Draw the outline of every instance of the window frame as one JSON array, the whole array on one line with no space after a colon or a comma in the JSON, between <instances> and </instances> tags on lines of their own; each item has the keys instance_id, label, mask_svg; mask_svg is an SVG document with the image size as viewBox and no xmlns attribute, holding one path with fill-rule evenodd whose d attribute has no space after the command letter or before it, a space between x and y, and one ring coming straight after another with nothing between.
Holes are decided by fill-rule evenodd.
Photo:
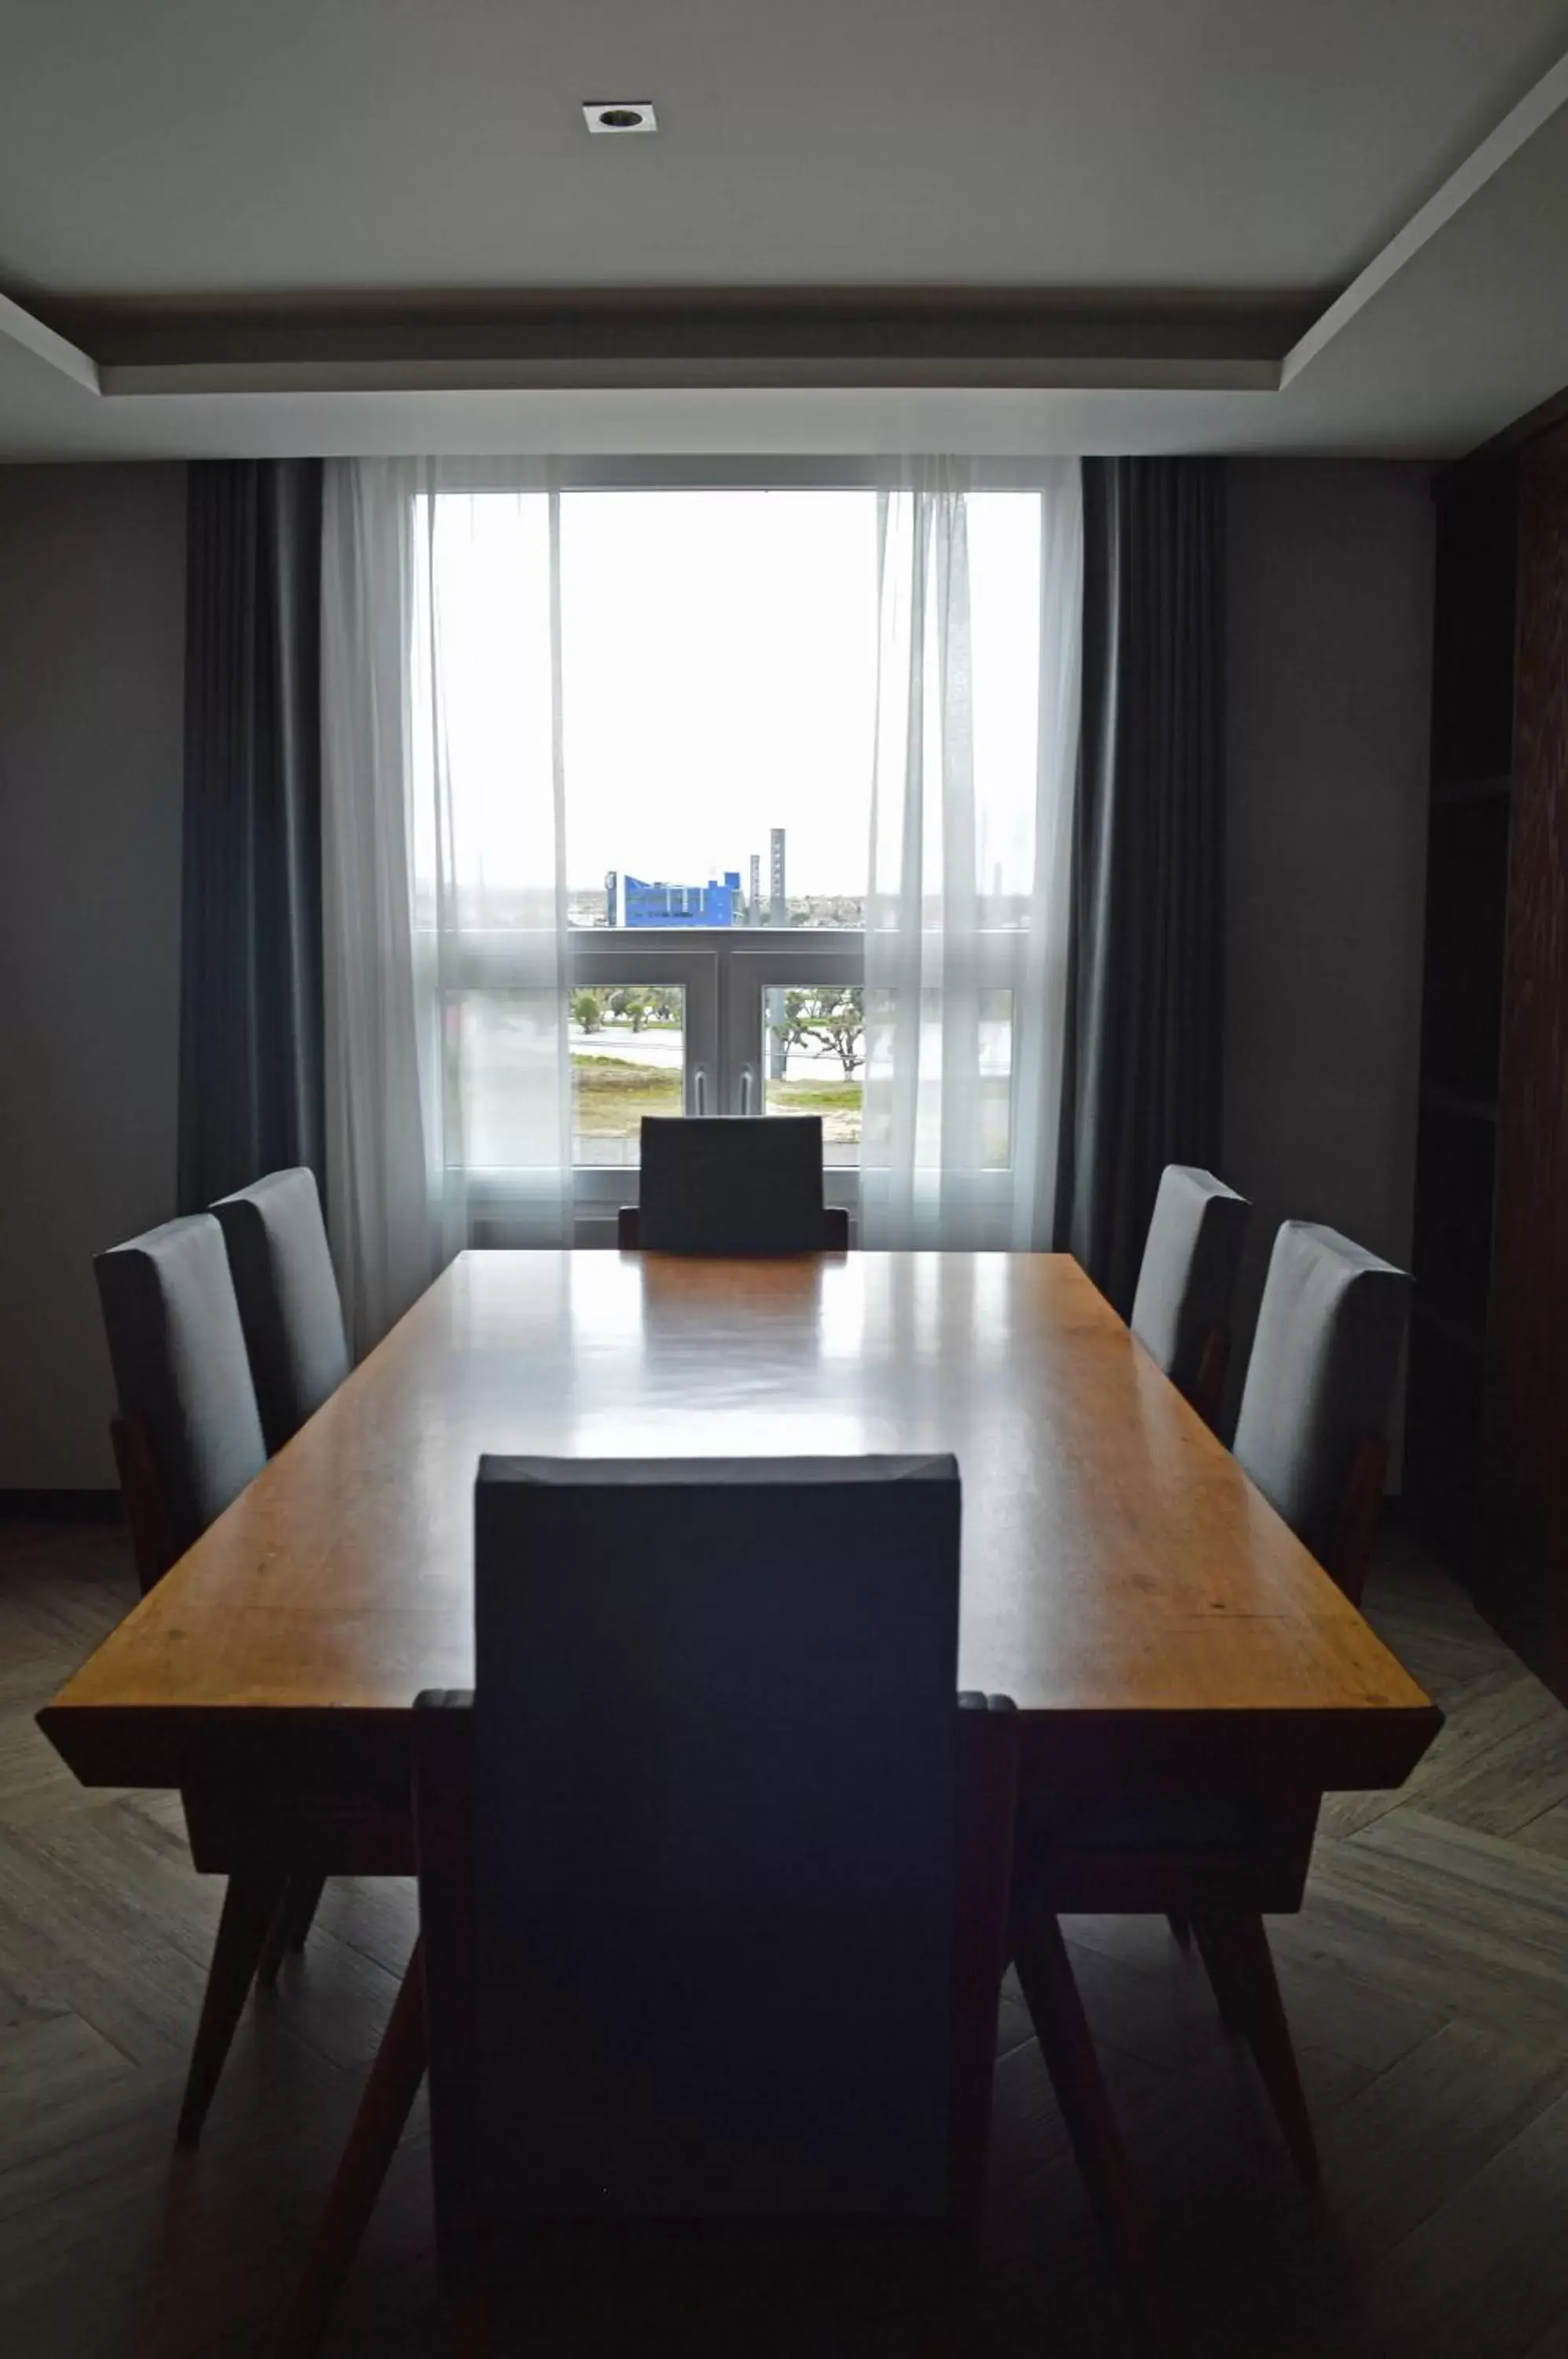
<instances>
[{"instance_id":1,"label":"window frame","mask_svg":"<svg viewBox=\"0 0 1568 2359\"><path fill-rule=\"evenodd\" d=\"M567 990L643 983L679 985L685 994L683 1111L688 1114L740 1114L746 1071L752 1068L752 1110L763 1119L756 1060L760 1051L763 990L814 981L864 984L864 934L860 929L690 928L572 928L569 939ZM637 1165L575 1165L572 1191L578 1221L602 1221L621 1204L638 1202ZM855 1214L859 1207L858 1170L836 1166L827 1173L827 1200Z\"/></svg>"}]
</instances>

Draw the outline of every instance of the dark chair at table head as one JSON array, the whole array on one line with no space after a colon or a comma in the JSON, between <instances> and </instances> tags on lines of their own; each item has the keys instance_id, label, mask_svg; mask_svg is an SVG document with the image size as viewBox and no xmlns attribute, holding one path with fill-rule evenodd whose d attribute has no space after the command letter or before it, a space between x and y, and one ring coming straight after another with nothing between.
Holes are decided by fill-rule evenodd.
<instances>
[{"instance_id":1,"label":"dark chair at table head","mask_svg":"<svg viewBox=\"0 0 1568 2359\"><path fill-rule=\"evenodd\" d=\"M1130 1321L1133 1333L1211 1427L1219 1417L1228 1355L1234 1296L1251 1209L1248 1201L1208 1172L1195 1167L1170 1165L1162 1174L1145 1246Z\"/></svg>"},{"instance_id":2,"label":"dark chair at table head","mask_svg":"<svg viewBox=\"0 0 1568 2359\"><path fill-rule=\"evenodd\" d=\"M951 1458L628 1462L485 1459L476 1494L474 1696L420 1699L415 1753L439 2215L557 2222L918 2220L929 2229L964 2203L977 2215L1005 1918L1011 1769L988 1851L964 1814L976 1715L956 1709L960 1494ZM441 1809L453 1734L468 1745L469 1871L451 1878L463 1819ZM967 2049L954 2031L964 1974ZM966 1878L968 1915L955 1932L958 1890Z\"/></svg>"},{"instance_id":3,"label":"dark chair at table head","mask_svg":"<svg viewBox=\"0 0 1568 2359\"><path fill-rule=\"evenodd\" d=\"M314 1174L304 1167L274 1172L213 1204L211 1210L222 1227L267 1447L278 1450L340 1385L351 1366L340 1298Z\"/></svg>"},{"instance_id":4,"label":"dark chair at table head","mask_svg":"<svg viewBox=\"0 0 1568 2359\"><path fill-rule=\"evenodd\" d=\"M1353 1598L1359 1598L1387 1463L1387 1432L1413 1289L1410 1277L1326 1226L1294 1221L1282 1225L1273 1245L1233 1443L1236 1460L1301 1538Z\"/></svg>"},{"instance_id":5,"label":"dark chair at table head","mask_svg":"<svg viewBox=\"0 0 1568 2359\"><path fill-rule=\"evenodd\" d=\"M210 1213L177 1219L95 1256L94 1266L119 1405L114 1437L142 1586L148 1589L262 1468L267 1455L222 1230Z\"/></svg>"},{"instance_id":6,"label":"dark chair at table head","mask_svg":"<svg viewBox=\"0 0 1568 2359\"><path fill-rule=\"evenodd\" d=\"M840 1210L827 1210L822 1203L822 1129L820 1116L787 1116L760 1119L644 1117L640 1129L640 1207L622 1210L617 1238L622 1246L699 1256L788 1256L844 1249L848 1241L847 1216Z\"/></svg>"}]
</instances>

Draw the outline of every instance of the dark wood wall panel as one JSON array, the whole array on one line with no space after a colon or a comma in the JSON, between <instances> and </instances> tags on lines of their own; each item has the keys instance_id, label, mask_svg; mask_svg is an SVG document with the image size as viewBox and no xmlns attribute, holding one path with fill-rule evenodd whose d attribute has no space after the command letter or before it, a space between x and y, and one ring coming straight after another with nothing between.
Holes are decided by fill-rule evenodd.
<instances>
[{"instance_id":1,"label":"dark wood wall panel","mask_svg":"<svg viewBox=\"0 0 1568 2359\"><path fill-rule=\"evenodd\" d=\"M1437 487L1434 658L1420 1125L1417 1147L1413 1266L1416 1284L1407 1413L1405 1494L1419 1527L1445 1562L1473 1578L1480 1533L1483 1375L1490 1289L1502 984L1511 804L1518 502L1517 464L1511 460L1453 472Z\"/></svg>"},{"instance_id":2,"label":"dark wood wall panel","mask_svg":"<svg viewBox=\"0 0 1568 2359\"><path fill-rule=\"evenodd\" d=\"M1478 1582L1493 1614L1561 1693L1568 1685L1568 427L1527 447L1520 461L1519 582L1507 938L1504 974L1492 1288L1487 1324L1484 1463L1485 1518Z\"/></svg>"}]
</instances>

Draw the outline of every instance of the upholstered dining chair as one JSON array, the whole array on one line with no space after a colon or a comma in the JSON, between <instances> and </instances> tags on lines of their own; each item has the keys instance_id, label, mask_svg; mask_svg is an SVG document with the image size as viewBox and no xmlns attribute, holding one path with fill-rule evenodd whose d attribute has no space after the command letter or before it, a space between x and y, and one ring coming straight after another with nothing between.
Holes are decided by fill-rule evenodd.
<instances>
[{"instance_id":1,"label":"upholstered dining chair","mask_svg":"<svg viewBox=\"0 0 1568 2359\"><path fill-rule=\"evenodd\" d=\"M142 1590L147 1593L265 1464L267 1450L245 1338L221 1229L211 1214L179 1218L95 1256L94 1266L117 1398L112 1436Z\"/></svg>"},{"instance_id":2,"label":"upholstered dining chair","mask_svg":"<svg viewBox=\"0 0 1568 2359\"><path fill-rule=\"evenodd\" d=\"M1251 1211L1250 1202L1203 1169L1171 1164L1162 1173L1144 1250L1130 1321L1133 1333L1212 1429L1217 1425L1224 1396L1235 1291Z\"/></svg>"},{"instance_id":3,"label":"upholstered dining chair","mask_svg":"<svg viewBox=\"0 0 1568 2359\"><path fill-rule=\"evenodd\" d=\"M1024 1994L1051 2038L1061 1970L1055 1919L1064 1913L1169 1914L1179 1936L1195 1935L1225 2027L1247 2039L1298 2169L1310 2181L1319 2171L1315 2141L1263 1921L1265 1914L1299 1908L1317 1819L1317 1798L1235 1799L1195 1796L1134 1806L1079 1800L1070 1811L1028 1800L1020 1818L1015 1869L1015 1945ZM1247 1473L1353 1601L1364 1585L1387 1459L1387 1430L1410 1301L1410 1277L1330 1229L1289 1222L1275 1240L1244 1388L1235 1449ZM1101 2092L1095 2123L1104 2155L1100 2186L1111 2188L1116 2233L1138 2234L1127 2167Z\"/></svg>"},{"instance_id":4,"label":"upholstered dining chair","mask_svg":"<svg viewBox=\"0 0 1568 2359\"><path fill-rule=\"evenodd\" d=\"M1275 1240L1249 1360L1232 1449L1247 1474L1354 1603L1360 1603L1388 1466L1388 1428L1409 1319L1412 1285L1410 1277L1328 1227L1293 1221L1283 1224Z\"/></svg>"},{"instance_id":5,"label":"upholstered dining chair","mask_svg":"<svg viewBox=\"0 0 1568 2359\"><path fill-rule=\"evenodd\" d=\"M335 1390L352 1366L341 1301L314 1172L305 1166L274 1171L210 1207L223 1233L268 1452L278 1451ZM302 1950L321 1894L323 1879L310 1874L295 1879L278 1910L256 1971L264 1985L275 1982L284 1952Z\"/></svg>"},{"instance_id":6,"label":"upholstered dining chair","mask_svg":"<svg viewBox=\"0 0 1568 2359\"><path fill-rule=\"evenodd\" d=\"M421 1697L415 1714L414 1788L422 1934L311 2262L298 2340L315 2346L428 2056L438 2254L443 2285L474 2314L519 2265L526 2285L589 2291L582 2263L636 2271L659 2243L704 2273L789 2257L959 2299L977 2259L1007 1910L1018 1722L1006 1700L956 1696L960 1484L950 1457L600 1462L483 1459L475 1495L475 1690Z\"/></svg>"},{"instance_id":7,"label":"upholstered dining chair","mask_svg":"<svg viewBox=\"0 0 1568 2359\"><path fill-rule=\"evenodd\" d=\"M262 1468L267 1451L223 1234L215 1218L203 1213L180 1218L95 1256L94 1266L117 1396L112 1436L140 1584L147 1592ZM242 2009L287 1897L288 1877L280 1869L237 1867L229 1879L178 2128L182 2145L198 2138ZM197 1819L187 1796L194 1844Z\"/></svg>"},{"instance_id":8,"label":"upholstered dining chair","mask_svg":"<svg viewBox=\"0 0 1568 2359\"><path fill-rule=\"evenodd\" d=\"M819 1116L785 1116L756 1119L643 1117L640 1145L640 1207L622 1207L616 1226L619 1247L713 1256L785 1256L848 1249L848 1213L822 1204L822 1125Z\"/></svg>"},{"instance_id":9,"label":"upholstered dining chair","mask_svg":"<svg viewBox=\"0 0 1568 2359\"><path fill-rule=\"evenodd\" d=\"M268 1451L280 1449L347 1375L351 1364L341 1301L314 1173L306 1167L270 1173L210 1207L222 1228Z\"/></svg>"}]
</instances>

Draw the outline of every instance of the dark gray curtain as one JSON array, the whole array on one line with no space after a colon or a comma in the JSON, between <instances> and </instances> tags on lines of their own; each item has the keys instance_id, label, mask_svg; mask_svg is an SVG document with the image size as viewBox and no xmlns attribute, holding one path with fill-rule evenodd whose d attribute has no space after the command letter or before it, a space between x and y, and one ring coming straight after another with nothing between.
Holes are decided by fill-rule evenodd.
<instances>
[{"instance_id":1,"label":"dark gray curtain","mask_svg":"<svg viewBox=\"0 0 1568 2359\"><path fill-rule=\"evenodd\" d=\"M196 1210L267 1170L303 1162L323 1176L320 702L320 603L322 468L319 460L193 463L189 473L179 1192L182 1209Z\"/></svg>"},{"instance_id":2,"label":"dark gray curtain","mask_svg":"<svg viewBox=\"0 0 1568 2359\"><path fill-rule=\"evenodd\" d=\"M1221 462L1181 459L1084 460L1084 598L1082 738L1073 840L1066 1047L1056 1234L1120 1310L1128 1311L1160 1169L1171 1160L1213 1166L1219 1155L1224 1001L1224 474Z\"/></svg>"}]
</instances>

